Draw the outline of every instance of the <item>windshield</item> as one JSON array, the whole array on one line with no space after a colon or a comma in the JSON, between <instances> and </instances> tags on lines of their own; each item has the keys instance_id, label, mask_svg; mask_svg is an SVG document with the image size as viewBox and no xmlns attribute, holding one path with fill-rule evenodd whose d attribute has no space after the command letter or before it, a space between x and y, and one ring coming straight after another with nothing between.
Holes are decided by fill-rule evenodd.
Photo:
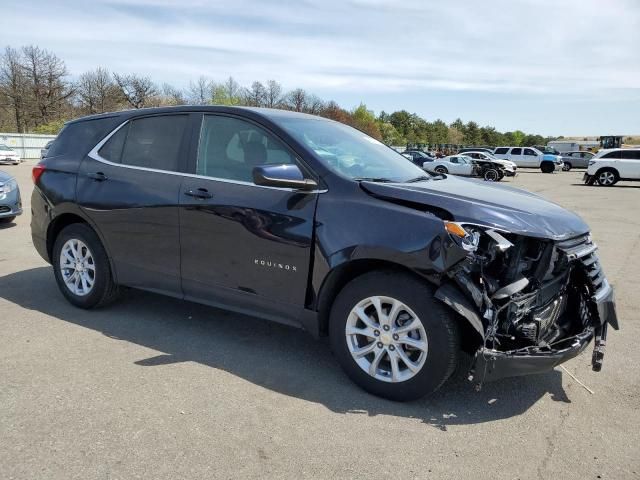
<instances>
[{"instance_id":1,"label":"windshield","mask_svg":"<svg viewBox=\"0 0 640 480\"><path fill-rule=\"evenodd\" d=\"M312 149L317 159L333 171L343 176L353 179L374 179L382 181L405 182L425 175L425 172L399 153L380 142L358 130L340 123L328 120L308 118L291 118L280 118L278 123L297 140Z\"/></svg>"},{"instance_id":2,"label":"windshield","mask_svg":"<svg viewBox=\"0 0 640 480\"><path fill-rule=\"evenodd\" d=\"M4 150L11 151L13 150L9 147L3 144L0 144L0 150Z\"/></svg>"}]
</instances>

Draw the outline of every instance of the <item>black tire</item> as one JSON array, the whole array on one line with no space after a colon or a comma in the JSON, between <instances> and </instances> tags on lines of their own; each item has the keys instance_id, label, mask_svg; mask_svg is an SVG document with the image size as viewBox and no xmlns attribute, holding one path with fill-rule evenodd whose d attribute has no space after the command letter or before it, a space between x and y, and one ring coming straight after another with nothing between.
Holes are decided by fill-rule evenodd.
<instances>
[{"instance_id":1,"label":"black tire","mask_svg":"<svg viewBox=\"0 0 640 480\"><path fill-rule=\"evenodd\" d=\"M499 181L500 179L499 171L495 169L491 168L488 169L484 171L483 177L485 181Z\"/></svg>"},{"instance_id":2,"label":"black tire","mask_svg":"<svg viewBox=\"0 0 640 480\"><path fill-rule=\"evenodd\" d=\"M499 176L498 181L501 181L505 176L505 175L504 171L500 170L499 171Z\"/></svg>"},{"instance_id":3,"label":"black tire","mask_svg":"<svg viewBox=\"0 0 640 480\"><path fill-rule=\"evenodd\" d=\"M9 216L11 217L6 217L0 218L0 223L9 223L13 222L16 218L16 216Z\"/></svg>"},{"instance_id":4,"label":"black tire","mask_svg":"<svg viewBox=\"0 0 640 480\"><path fill-rule=\"evenodd\" d=\"M553 173L555 169L555 167L553 163L549 161L544 161L543 163L542 161L540 168L543 173Z\"/></svg>"},{"instance_id":5,"label":"black tire","mask_svg":"<svg viewBox=\"0 0 640 480\"><path fill-rule=\"evenodd\" d=\"M108 257L100 240L96 234L88 225L81 223L75 223L66 227L60 232L55 240L52 255L52 263L57 284L62 293L70 303L80 308L89 309L105 306L115 300L119 292L118 286L114 282ZM89 249L93 258L95 267L94 284L87 295L77 295L68 288L64 281L60 266L60 256L63 245L70 239L76 239L82 241Z\"/></svg>"},{"instance_id":6,"label":"black tire","mask_svg":"<svg viewBox=\"0 0 640 480\"><path fill-rule=\"evenodd\" d=\"M566 162L566 160L563 164L562 170L565 171L570 171L572 167L572 164L570 162Z\"/></svg>"},{"instance_id":7,"label":"black tire","mask_svg":"<svg viewBox=\"0 0 640 480\"><path fill-rule=\"evenodd\" d=\"M331 310L329 332L332 350L346 374L358 385L365 390L375 395L397 401L408 401L420 398L435 391L451 376L458 362L460 351L458 325L453 312L435 298L433 290L429 285L415 279L407 274L388 271L376 271L357 277L345 286L336 298ZM394 383L377 379L365 372L355 361L349 349L345 332L350 312L358 303L372 296L383 296L397 299L415 312L426 333L428 348L425 361L420 370L407 380Z\"/></svg>"},{"instance_id":8,"label":"black tire","mask_svg":"<svg viewBox=\"0 0 640 480\"><path fill-rule=\"evenodd\" d=\"M446 174L448 173L448 169L447 168L442 166L439 166L435 168L435 172L441 174Z\"/></svg>"},{"instance_id":9,"label":"black tire","mask_svg":"<svg viewBox=\"0 0 640 480\"><path fill-rule=\"evenodd\" d=\"M618 182L620 178L618 173L615 169L611 168L604 168L597 171L594 177L598 185L601 186L609 187L614 185Z\"/></svg>"}]
</instances>

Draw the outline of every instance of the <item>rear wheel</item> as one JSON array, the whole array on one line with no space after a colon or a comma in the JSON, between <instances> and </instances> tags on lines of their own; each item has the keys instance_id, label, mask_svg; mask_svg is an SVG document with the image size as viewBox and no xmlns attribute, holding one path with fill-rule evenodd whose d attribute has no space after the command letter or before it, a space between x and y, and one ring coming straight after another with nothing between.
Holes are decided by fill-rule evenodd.
<instances>
[{"instance_id":1,"label":"rear wheel","mask_svg":"<svg viewBox=\"0 0 640 480\"><path fill-rule=\"evenodd\" d=\"M619 176L617 171L613 169L603 169L598 171L595 176L599 185L606 186L612 186L616 184L619 180Z\"/></svg>"},{"instance_id":2,"label":"rear wheel","mask_svg":"<svg viewBox=\"0 0 640 480\"><path fill-rule=\"evenodd\" d=\"M571 163L567 162L564 162L562 169L564 171L570 171L572 167Z\"/></svg>"},{"instance_id":3,"label":"rear wheel","mask_svg":"<svg viewBox=\"0 0 640 480\"><path fill-rule=\"evenodd\" d=\"M52 262L58 287L69 302L78 307L88 309L105 305L114 300L118 292L118 288L113 279L109 261L105 250L95 232L86 224L77 223L65 227L59 234L54 243Z\"/></svg>"},{"instance_id":4,"label":"rear wheel","mask_svg":"<svg viewBox=\"0 0 640 480\"><path fill-rule=\"evenodd\" d=\"M544 163L543 161L540 167L540 168L543 173L551 173L553 172L555 168L553 163L551 162L545 161Z\"/></svg>"},{"instance_id":5,"label":"rear wheel","mask_svg":"<svg viewBox=\"0 0 640 480\"><path fill-rule=\"evenodd\" d=\"M452 312L434 298L432 288L406 274L391 272L372 272L353 279L339 294L332 307L330 319L330 337L332 349L343 369L354 382L370 393L397 401L406 401L419 398L436 390L447 380L456 367L459 353L459 341L457 324Z\"/></svg>"}]
</instances>

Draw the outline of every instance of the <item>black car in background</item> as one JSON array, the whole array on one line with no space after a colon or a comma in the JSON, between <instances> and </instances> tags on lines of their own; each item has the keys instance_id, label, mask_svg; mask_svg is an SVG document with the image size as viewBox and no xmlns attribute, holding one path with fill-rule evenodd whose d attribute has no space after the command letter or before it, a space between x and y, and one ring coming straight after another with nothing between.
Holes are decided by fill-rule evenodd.
<instances>
[{"instance_id":1,"label":"black car in background","mask_svg":"<svg viewBox=\"0 0 640 480\"><path fill-rule=\"evenodd\" d=\"M434 157L421 150L413 150L409 149L401 153L408 158L410 157L415 165L421 168L425 162L432 162L436 159Z\"/></svg>"},{"instance_id":2,"label":"black car in background","mask_svg":"<svg viewBox=\"0 0 640 480\"><path fill-rule=\"evenodd\" d=\"M38 253L51 264L61 292L73 305L87 309L103 306L116 299L120 286L134 287L233 310L304 328L316 336L328 335L339 364L356 383L372 393L396 400L411 400L438 389L456 369L462 349L476 355L469 376L476 382L548 370L583 351L595 337L593 369L601 367L607 324L617 325L613 292L602 271L588 226L576 215L536 195L508 187L441 175L431 176L388 147L357 130L331 120L286 111L232 107L178 107L129 111L83 118L66 124L45 158L33 169L32 238Z\"/></svg>"}]
</instances>

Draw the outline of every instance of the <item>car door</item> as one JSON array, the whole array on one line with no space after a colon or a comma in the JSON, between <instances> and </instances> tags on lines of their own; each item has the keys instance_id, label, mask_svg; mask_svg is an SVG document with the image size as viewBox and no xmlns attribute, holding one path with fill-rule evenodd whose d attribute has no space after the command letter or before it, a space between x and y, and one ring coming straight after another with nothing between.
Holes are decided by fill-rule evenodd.
<instances>
[{"instance_id":1,"label":"car door","mask_svg":"<svg viewBox=\"0 0 640 480\"><path fill-rule=\"evenodd\" d=\"M217 114L206 114L201 117L201 125L197 151L191 168L195 175L185 178L180 196L181 263L182 285L186 298L282 320L295 317L304 306L313 244L314 218L318 192L302 192L287 188L259 186L253 183L252 171L255 166L269 164L296 164L306 169L291 149L273 134L260 125L237 116Z\"/></svg>"},{"instance_id":2,"label":"car door","mask_svg":"<svg viewBox=\"0 0 640 480\"><path fill-rule=\"evenodd\" d=\"M523 148L522 153L522 160L523 166L530 167L538 167L540 163L539 157L538 153L534 150L530 148Z\"/></svg>"},{"instance_id":3,"label":"car door","mask_svg":"<svg viewBox=\"0 0 640 480\"><path fill-rule=\"evenodd\" d=\"M81 208L93 222L105 243L114 265L118 283L180 296L179 200L182 177L177 173L186 169L189 122L189 114L159 115L136 118L124 123L96 146L81 163L77 179L77 201Z\"/></svg>"},{"instance_id":4,"label":"car door","mask_svg":"<svg viewBox=\"0 0 640 480\"><path fill-rule=\"evenodd\" d=\"M515 148L510 149L508 157L509 161L510 160L517 164L515 165L522 166L526 166L524 162L523 163L522 152L522 148L517 147Z\"/></svg>"},{"instance_id":5,"label":"car door","mask_svg":"<svg viewBox=\"0 0 640 480\"><path fill-rule=\"evenodd\" d=\"M620 160L618 160L619 173L621 178L628 179L640 179L640 150L620 150Z\"/></svg>"}]
</instances>

